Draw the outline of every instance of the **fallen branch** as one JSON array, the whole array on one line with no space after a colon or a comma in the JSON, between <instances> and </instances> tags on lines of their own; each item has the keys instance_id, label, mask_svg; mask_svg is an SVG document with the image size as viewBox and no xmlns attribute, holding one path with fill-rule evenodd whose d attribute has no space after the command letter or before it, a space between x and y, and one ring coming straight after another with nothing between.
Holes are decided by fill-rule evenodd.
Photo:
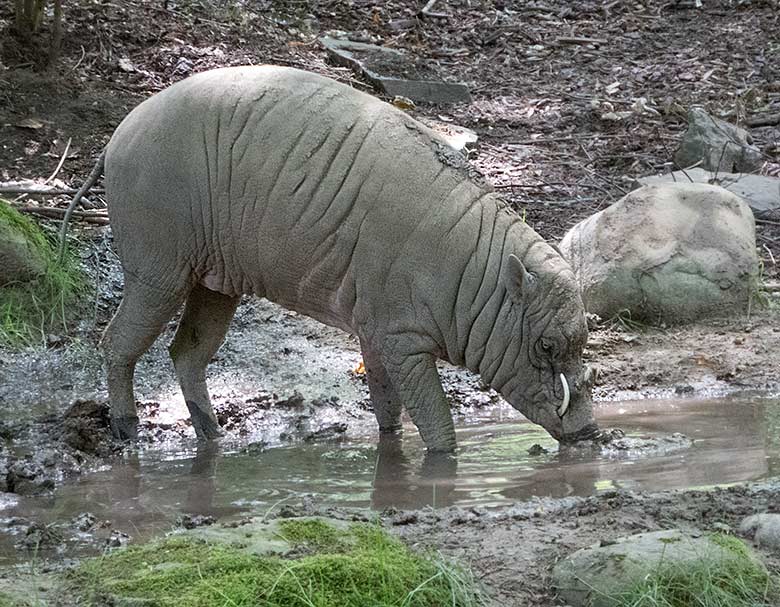
<instances>
[{"instance_id":1,"label":"fallen branch","mask_svg":"<svg viewBox=\"0 0 780 607\"><path fill-rule=\"evenodd\" d=\"M14 206L14 209L22 213L37 215L45 217L58 218L63 218L68 210L59 208L49 207L27 206L19 207ZM72 216L86 222L101 225L108 225L109 221L108 215L103 212L73 211Z\"/></svg>"},{"instance_id":2,"label":"fallen branch","mask_svg":"<svg viewBox=\"0 0 780 607\"><path fill-rule=\"evenodd\" d=\"M0 186L0 194L14 195L21 194L25 194L49 196L65 195L74 196L79 190L71 188L49 188L33 186L8 186L6 187ZM98 188L90 190L96 194L104 194L106 190Z\"/></svg>"},{"instance_id":3,"label":"fallen branch","mask_svg":"<svg viewBox=\"0 0 780 607\"><path fill-rule=\"evenodd\" d=\"M780 113L775 113L773 114L768 114L750 117L745 119L745 124L751 127L774 126L780 124Z\"/></svg>"},{"instance_id":4,"label":"fallen branch","mask_svg":"<svg viewBox=\"0 0 780 607\"><path fill-rule=\"evenodd\" d=\"M608 41L605 39L596 38L578 37L556 37L556 43L563 44L592 44L605 45Z\"/></svg>"}]
</instances>

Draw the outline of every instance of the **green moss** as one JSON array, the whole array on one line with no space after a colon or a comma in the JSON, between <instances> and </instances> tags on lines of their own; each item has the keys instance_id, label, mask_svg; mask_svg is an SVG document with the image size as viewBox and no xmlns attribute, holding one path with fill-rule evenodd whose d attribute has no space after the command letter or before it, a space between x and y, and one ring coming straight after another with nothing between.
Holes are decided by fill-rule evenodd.
<instances>
[{"instance_id":1,"label":"green moss","mask_svg":"<svg viewBox=\"0 0 780 607\"><path fill-rule=\"evenodd\" d=\"M26 601L23 601L10 595L0 592L0 607L31 607L30 603Z\"/></svg>"},{"instance_id":2,"label":"green moss","mask_svg":"<svg viewBox=\"0 0 780 607\"><path fill-rule=\"evenodd\" d=\"M0 343L13 346L26 345L42 341L47 333L66 331L72 305L86 289L84 280L73 257L67 257L62 264L58 262L55 248L36 224L16 211L0 199L0 222L10 225L25 236L31 247L44 262L45 270L36 280L21 284L8 285L0 288Z\"/></svg>"},{"instance_id":3,"label":"green moss","mask_svg":"<svg viewBox=\"0 0 780 607\"><path fill-rule=\"evenodd\" d=\"M349 546L345 543L345 539L351 539L350 535L344 533L322 520L316 519L288 519L280 522L281 537L288 542L298 548L307 548L321 552L335 552L347 550Z\"/></svg>"},{"instance_id":4,"label":"green moss","mask_svg":"<svg viewBox=\"0 0 780 607\"><path fill-rule=\"evenodd\" d=\"M464 607L483 605L484 601L468 574L436 558L417 554L376 526L357 524L341 530L317 520L291 521L281 523L282 534L295 546L318 546L326 552L291 558L252 555L225 544L211 544L191 538L172 538L145 546L133 547L84 563L69 576L69 592L78 596L80 605L98 606L118 599L144 601L159 607L210 607L216 605L247 607L421 607L441 606Z\"/></svg>"},{"instance_id":5,"label":"green moss","mask_svg":"<svg viewBox=\"0 0 780 607\"><path fill-rule=\"evenodd\" d=\"M723 533L711 533L708 537L712 542L734 554L734 555L748 559L752 558L751 553L746 544L740 539L734 536Z\"/></svg>"},{"instance_id":6,"label":"green moss","mask_svg":"<svg viewBox=\"0 0 780 607\"><path fill-rule=\"evenodd\" d=\"M710 539L733 555L729 558L705 558L689 565L663 566L615 599L615 607L688 607L694 605L698 607L770 607L780 604L780 584L752 554L745 544L737 538L723 534L713 534Z\"/></svg>"}]
</instances>

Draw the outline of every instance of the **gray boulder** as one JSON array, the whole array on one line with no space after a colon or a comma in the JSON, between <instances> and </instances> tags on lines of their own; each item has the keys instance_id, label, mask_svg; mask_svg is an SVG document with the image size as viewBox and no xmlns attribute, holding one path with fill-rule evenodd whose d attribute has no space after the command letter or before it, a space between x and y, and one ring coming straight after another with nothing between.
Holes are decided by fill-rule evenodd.
<instances>
[{"instance_id":1,"label":"gray boulder","mask_svg":"<svg viewBox=\"0 0 780 607\"><path fill-rule=\"evenodd\" d=\"M740 198L720 187L701 184L669 184L643 187L630 193L616 203L574 226L564 237L560 244L561 252L572 266L581 288L586 310L605 318L626 315L635 320L647 322L683 323L704 317L745 312L757 287L759 267L755 241L755 225L752 211Z\"/></svg>"},{"instance_id":2,"label":"gray boulder","mask_svg":"<svg viewBox=\"0 0 780 607\"><path fill-rule=\"evenodd\" d=\"M764 548L769 549L780 556L780 514L766 513L749 516L744 519L741 524L739 530L740 534L753 539L758 546Z\"/></svg>"},{"instance_id":3,"label":"gray boulder","mask_svg":"<svg viewBox=\"0 0 780 607\"><path fill-rule=\"evenodd\" d=\"M734 172L751 172L756 170L763 164L763 157L759 149L752 145L750 135L744 130L731 124L711 116L702 107L690 107L688 114L688 128L674 159L679 168L690 167L699 163L702 168L715 171Z\"/></svg>"},{"instance_id":4,"label":"gray boulder","mask_svg":"<svg viewBox=\"0 0 780 607\"><path fill-rule=\"evenodd\" d=\"M581 549L558 563L554 568L552 577L554 586L565 603L574 607L611 607L618 604L621 593L638 584L662 565L681 569L704 562L722 563L732 559L745 559L748 552L730 549L727 545L705 536L695 537L676 530L666 530L635 535L617 539L615 543Z\"/></svg>"},{"instance_id":5,"label":"gray boulder","mask_svg":"<svg viewBox=\"0 0 780 607\"><path fill-rule=\"evenodd\" d=\"M670 183L687 183L691 182L718 185L741 197L751 208L756 213L760 213L780 209L780 178L749 174L714 172L697 167L683 171L676 171L666 174L643 177L636 180L637 187L643 185L654 185Z\"/></svg>"}]
</instances>

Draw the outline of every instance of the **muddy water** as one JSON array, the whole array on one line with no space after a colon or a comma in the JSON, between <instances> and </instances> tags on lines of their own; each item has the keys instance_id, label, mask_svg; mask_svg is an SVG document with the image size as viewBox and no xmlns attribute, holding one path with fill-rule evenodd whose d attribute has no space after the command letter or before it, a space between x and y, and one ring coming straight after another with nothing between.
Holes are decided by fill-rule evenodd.
<instances>
[{"instance_id":1,"label":"muddy water","mask_svg":"<svg viewBox=\"0 0 780 607\"><path fill-rule=\"evenodd\" d=\"M385 440L378 444L375 438L318 443L253 452L251 446L243 451L222 453L218 447L202 448L195 452L168 453L148 452L127 458L123 463L64 485L51 497L0 500L0 565L21 558L13 546L19 538L2 531L2 522L18 516L44 523L61 523L87 511L138 540L170 530L181 513L206 514L221 517L272 512L288 504L299 504L310 496L315 503L357 507L414 509L426 507L502 505L536 496L587 495L610 489L656 490L711 486L780 475L780 399L739 399L642 401L600 404L598 414L601 425L622 427L632 436L661 435L682 432L696 440L691 448L665 453L580 454L570 458L556 452L556 444L539 429L502 409L496 409L459 427L459 458L426 457L421 442L410 426L403 441ZM533 457L527 450L536 443L550 451Z\"/></svg>"}]
</instances>

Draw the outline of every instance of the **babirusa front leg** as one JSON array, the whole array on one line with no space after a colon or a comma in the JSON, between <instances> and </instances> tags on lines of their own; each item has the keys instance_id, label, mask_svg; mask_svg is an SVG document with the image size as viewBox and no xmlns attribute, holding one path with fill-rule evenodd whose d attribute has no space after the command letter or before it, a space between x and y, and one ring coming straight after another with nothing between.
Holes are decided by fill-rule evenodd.
<instances>
[{"instance_id":1,"label":"babirusa front leg","mask_svg":"<svg viewBox=\"0 0 780 607\"><path fill-rule=\"evenodd\" d=\"M402 427L400 420L402 404L399 396L378 353L363 340L360 340L361 348L372 405L381 433L395 433L400 431Z\"/></svg>"},{"instance_id":2,"label":"babirusa front leg","mask_svg":"<svg viewBox=\"0 0 780 607\"><path fill-rule=\"evenodd\" d=\"M428 353L418 353L402 357L392 363L386 361L386 368L402 402L417 427L428 450L438 452L450 452L455 450L456 446L455 432L449 404L443 391L433 355Z\"/></svg>"}]
</instances>

